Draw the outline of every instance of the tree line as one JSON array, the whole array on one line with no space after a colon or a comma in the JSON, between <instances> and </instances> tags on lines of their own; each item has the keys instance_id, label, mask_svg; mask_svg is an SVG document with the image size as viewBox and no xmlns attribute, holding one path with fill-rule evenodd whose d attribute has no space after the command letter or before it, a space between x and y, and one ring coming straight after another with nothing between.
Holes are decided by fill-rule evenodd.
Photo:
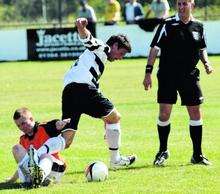
<instances>
[{"instance_id":1,"label":"tree line","mask_svg":"<svg viewBox=\"0 0 220 194\"><path fill-rule=\"evenodd\" d=\"M5 22L40 22L38 21L49 22L56 21L62 18L62 20L68 22L68 17L73 19L77 16L77 12L79 5L77 0L0 0L0 21ZM98 18L102 18L104 14L105 5L107 0L88 0L89 4L95 9L98 16ZM220 0L196 0L196 5L199 7L209 6L216 5L220 5ZM153 0L138 0L143 6L147 6ZM175 6L175 0L171 0L173 1L169 1L170 6L173 7ZM123 3L124 5L124 0L119 0L119 1L123 7Z\"/></svg>"}]
</instances>

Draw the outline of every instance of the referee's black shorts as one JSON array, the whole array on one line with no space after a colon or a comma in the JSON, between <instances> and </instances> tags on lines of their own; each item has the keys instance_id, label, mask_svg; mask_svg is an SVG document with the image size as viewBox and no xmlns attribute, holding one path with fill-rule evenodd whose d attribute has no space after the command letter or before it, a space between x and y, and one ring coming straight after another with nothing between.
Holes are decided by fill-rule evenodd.
<instances>
[{"instance_id":1,"label":"referee's black shorts","mask_svg":"<svg viewBox=\"0 0 220 194\"><path fill-rule=\"evenodd\" d=\"M76 83L69 83L64 89L62 95L62 119L71 118L71 122L67 125L66 125L64 130L68 128L70 128L74 130L77 130L78 125L81 114L84 113L93 117L98 118L102 118L102 117L107 115L112 111L114 107L111 101L104 97L101 92L98 91L98 89L92 86L86 84Z\"/></svg>"},{"instance_id":2,"label":"referee's black shorts","mask_svg":"<svg viewBox=\"0 0 220 194\"><path fill-rule=\"evenodd\" d=\"M203 98L202 93L199 82L199 71L198 69L194 69L194 70L187 74L178 75L174 73L172 74L167 74L160 72L157 73L158 82L157 103L175 104L177 100L177 92L179 93L181 100L181 105L192 106L198 105L202 103L203 103Z\"/></svg>"}]
</instances>

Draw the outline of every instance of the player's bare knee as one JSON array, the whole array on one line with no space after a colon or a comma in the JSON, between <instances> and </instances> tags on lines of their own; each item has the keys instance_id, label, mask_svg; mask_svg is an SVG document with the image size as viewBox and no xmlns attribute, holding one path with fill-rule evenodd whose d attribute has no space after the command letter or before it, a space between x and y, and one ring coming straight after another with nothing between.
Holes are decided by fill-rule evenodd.
<instances>
[{"instance_id":1,"label":"player's bare knee","mask_svg":"<svg viewBox=\"0 0 220 194\"><path fill-rule=\"evenodd\" d=\"M111 113L111 114L104 118L104 121L109 124L119 123L117 122L119 122L121 118L121 114L117 111L116 110Z\"/></svg>"},{"instance_id":2,"label":"player's bare knee","mask_svg":"<svg viewBox=\"0 0 220 194\"><path fill-rule=\"evenodd\" d=\"M193 120L200 120L201 116L200 112L197 110L192 110L190 114L190 119Z\"/></svg>"},{"instance_id":3,"label":"player's bare knee","mask_svg":"<svg viewBox=\"0 0 220 194\"><path fill-rule=\"evenodd\" d=\"M12 149L12 154L14 155L18 152L19 148L18 149L18 144L17 144L13 146Z\"/></svg>"},{"instance_id":4,"label":"player's bare knee","mask_svg":"<svg viewBox=\"0 0 220 194\"><path fill-rule=\"evenodd\" d=\"M172 108L172 105L162 104L160 104L159 116L159 120L163 122L165 122L169 120Z\"/></svg>"},{"instance_id":5,"label":"player's bare knee","mask_svg":"<svg viewBox=\"0 0 220 194\"><path fill-rule=\"evenodd\" d=\"M72 143L73 140L71 139L67 139L66 142L65 149L69 148Z\"/></svg>"},{"instance_id":6,"label":"player's bare knee","mask_svg":"<svg viewBox=\"0 0 220 194\"><path fill-rule=\"evenodd\" d=\"M73 139L75 135L76 131L70 130L68 130L64 132L63 131L62 136L65 140L65 149L69 148L72 143Z\"/></svg>"},{"instance_id":7,"label":"player's bare knee","mask_svg":"<svg viewBox=\"0 0 220 194\"><path fill-rule=\"evenodd\" d=\"M159 116L159 120L163 122L168 121L170 116L170 114L166 112L161 112Z\"/></svg>"},{"instance_id":8,"label":"player's bare knee","mask_svg":"<svg viewBox=\"0 0 220 194\"><path fill-rule=\"evenodd\" d=\"M200 120L201 118L200 114L194 114L190 115L190 120Z\"/></svg>"},{"instance_id":9,"label":"player's bare knee","mask_svg":"<svg viewBox=\"0 0 220 194\"><path fill-rule=\"evenodd\" d=\"M118 123L119 122L121 118L121 115L118 111L114 116L112 120L113 123Z\"/></svg>"},{"instance_id":10,"label":"player's bare knee","mask_svg":"<svg viewBox=\"0 0 220 194\"><path fill-rule=\"evenodd\" d=\"M19 154L18 153L23 151L25 149L19 144L17 144L12 147L12 151L13 155Z\"/></svg>"},{"instance_id":11,"label":"player's bare knee","mask_svg":"<svg viewBox=\"0 0 220 194\"><path fill-rule=\"evenodd\" d=\"M65 142L65 149L69 148L73 140L70 136L64 136Z\"/></svg>"},{"instance_id":12,"label":"player's bare knee","mask_svg":"<svg viewBox=\"0 0 220 194\"><path fill-rule=\"evenodd\" d=\"M199 107L200 106L195 106L191 107L187 107L188 109L189 116L191 120L200 120L201 118L201 113Z\"/></svg>"},{"instance_id":13,"label":"player's bare knee","mask_svg":"<svg viewBox=\"0 0 220 194\"><path fill-rule=\"evenodd\" d=\"M21 145L19 144L17 144L13 146L12 149L12 153L14 157L14 158L18 164L21 160L22 160L26 153L26 152L25 148Z\"/></svg>"}]
</instances>

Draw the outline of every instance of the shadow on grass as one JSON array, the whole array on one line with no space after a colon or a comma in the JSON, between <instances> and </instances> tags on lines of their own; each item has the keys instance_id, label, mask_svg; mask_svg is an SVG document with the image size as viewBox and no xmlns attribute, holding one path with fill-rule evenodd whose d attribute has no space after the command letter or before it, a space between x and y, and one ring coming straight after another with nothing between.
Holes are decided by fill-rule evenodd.
<instances>
[{"instance_id":1,"label":"shadow on grass","mask_svg":"<svg viewBox=\"0 0 220 194\"><path fill-rule=\"evenodd\" d=\"M24 189L28 190L33 189L37 189L40 187L45 187L49 185L47 183L44 185L39 186L39 187L35 187L30 183L27 182L23 183L15 183L1 182L0 185L0 190L7 190L20 189Z\"/></svg>"},{"instance_id":2,"label":"shadow on grass","mask_svg":"<svg viewBox=\"0 0 220 194\"><path fill-rule=\"evenodd\" d=\"M148 164L144 164L146 165L135 166L131 166L118 169L110 169L110 171L128 171L132 170L145 169L153 168L153 166Z\"/></svg>"},{"instance_id":3,"label":"shadow on grass","mask_svg":"<svg viewBox=\"0 0 220 194\"><path fill-rule=\"evenodd\" d=\"M65 175L69 175L80 174L84 174L84 171L73 171L71 172L66 172Z\"/></svg>"},{"instance_id":4,"label":"shadow on grass","mask_svg":"<svg viewBox=\"0 0 220 194\"><path fill-rule=\"evenodd\" d=\"M25 187L25 185L20 183L11 183L4 182L0 183L0 190L5 190L20 189L24 189Z\"/></svg>"},{"instance_id":5,"label":"shadow on grass","mask_svg":"<svg viewBox=\"0 0 220 194\"><path fill-rule=\"evenodd\" d=\"M192 164L191 163L186 163L188 164L171 165L157 166L152 165L154 164L147 164L139 166L131 166L118 169L117 170L109 169L109 171L125 171L123 170L127 171L134 170L143 169L147 169L162 168L172 168L183 167L192 166ZM66 175L82 174L84 174L84 171L71 171L73 172L68 172L64 174Z\"/></svg>"},{"instance_id":6,"label":"shadow on grass","mask_svg":"<svg viewBox=\"0 0 220 194\"><path fill-rule=\"evenodd\" d=\"M147 168L145 169L150 168L154 168L154 166L152 165L144 165L140 166L134 166L124 167L116 170L110 169L108 170L111 171L118 171L125 170L129 171L130 170L140 169ZM69 175L80 174L84 174L84 171L71 171L73 172L69 172L65 173L65 175Z\"/></svg>"},{"instance_id":7,"label":"shadow on grass","mask_svg":"<svg viewBox=\"0 0 220 194\"><path fill-rule=\"evenodd\" d=\"M190 167L194 166L194 165L190 163L185 163L187 164L180 164L166 165L165 167L173 168L178 167Z\"/></svg>"}]
</instances>

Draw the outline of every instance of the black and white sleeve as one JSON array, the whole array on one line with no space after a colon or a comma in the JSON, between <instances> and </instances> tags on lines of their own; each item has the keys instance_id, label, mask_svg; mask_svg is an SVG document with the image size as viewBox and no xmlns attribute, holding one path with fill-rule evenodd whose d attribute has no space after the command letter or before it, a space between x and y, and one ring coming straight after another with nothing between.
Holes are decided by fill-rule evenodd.
<instances>
[{"instance_id":1,"label":"black and white sleeve","mask_svg":"<svg viewBox=\"0 0 220 194\"><path fill-rule=\"evenodd\" d=\"M100 40L95 38L90 34L87 38L83 39L82 40L79 36L79 39L83 44L85 47L91 51L93 51L97 49L102 46L106 46L105 45L103 42L103 41Z\"/></svg>"}]
</instances>

